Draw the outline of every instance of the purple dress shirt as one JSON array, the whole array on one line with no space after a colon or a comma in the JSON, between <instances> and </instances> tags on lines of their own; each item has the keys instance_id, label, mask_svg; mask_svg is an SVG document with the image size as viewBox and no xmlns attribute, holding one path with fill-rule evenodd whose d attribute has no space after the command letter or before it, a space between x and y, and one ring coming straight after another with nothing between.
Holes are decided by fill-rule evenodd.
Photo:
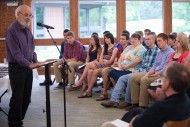
<instances>
[{"instance_id":1,"label":"purple dress shirt","mask_svg":"<svg viewBox=\"0 0 190 127\"><path fill-rule=\"evenodd\" d=\"M34 41L33 36L31 32L28 28L22 28L18 21L14 21L9 27L7 31L6 39L7 57L7 61L10 63L18 64L21 66L25 67L29 67L29 64L37 62L37 57L35 52L34 51Z\"/></svg>"}]
</instances>

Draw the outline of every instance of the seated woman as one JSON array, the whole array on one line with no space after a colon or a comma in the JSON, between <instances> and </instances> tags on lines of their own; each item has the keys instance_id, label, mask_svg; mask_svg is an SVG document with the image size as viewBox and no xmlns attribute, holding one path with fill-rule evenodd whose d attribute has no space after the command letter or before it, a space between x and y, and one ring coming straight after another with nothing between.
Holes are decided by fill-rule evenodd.
<instances>
[{"instance_id":1,"label":"seated woman","mask_svg":"<svg viewBox=\"0 0 190 127\"><path fill-rule=\"evenodd\" d=\"M91 82L95 83L98 75L94 77L92 75L93 72L96 72L97 74L105 67L110 67L114 61L115 57L116 57L117 51L118 50L114 45L114 38L112 34L111 33L107 33L105 36L104 42L104 46L102 51L100 57L99 61L96 61L88 63L87 64L81 77L76 84L71 87L77 87L77 88L81 86L83 81L87 78L88 86L88 87L87 91L84 91L81 96L78 97L80 98L86 97L90 97L92 96L91 92L93 85L90 86Z\"/></svg>"},{"instance_id":2,"label":"seated woman","mask_svg":"<svg viewBox=\"0 0 190 127\"><path fill-rule=\"evenodd\" d=\"M98 61L99 60L102 48L101 49L100 41L98 36L94 34L92 34L90 41L89 47L87 51L87 55L86 60L84 65L85 65L90 62ZM84 67L83 67L79 69L78 68L77 73L79 77L80 78L84 70ZM77 90L77 88L79 87L72 87L67 90L71 91ZM86 84L86 80L84 80L83 83L83 89L85 89Z\"/></svg>"},{"instance_id":3,"label":"seated woman","mask_svg":"<svg viewBox=\"0 0 190 127\"><path fill-rule=\"evenodd\" d=\"M171 63L174 61L179 62L177 63L185 64L185 62L186 62L190 59L187 56L189 55L188 42L188 38L186 34L182 33L178 33L177 36L174 47L175 48L175 52L172 54L168 63L170 64ZM150 90L152 89L156 89L154 88L152 88L156 86L155 85L154 83L154 86L152 87L152 85L149 87L150 89L148 89L149 95L150 93L152 97L156 99L162 99L166 96L162 94L164 94L165 93L161 90L163 89L157 88L156 92L155 90ZM158 96L156 94L157 92Z\"/></svg>"},{"instance_id":4,"label":"seated woman","mask_svg":"<svg viewBox=\"0 0 190 127\"><path fill-rule=\"evenodd\" d=\"M103 88L102 88L100 97L96 98L96 102L97 101L107 100L108 98L107 89L108 91L111 82L110 81L108 75L111 70L113 70L113 67L117 67L118 65L118 61L123 51L128 45L129 39L129 35L124 33L122 33L120 37L120 43L122 46L122 48L118 49L117 55L113 64L112 67L108 67L103 69L101 74L103 79Z\"/></svg>"},{"instance_id":5,"label":"seated woman","mask_svg":"<svg viewBox=\"0 0 190 127\"><path fill-rule=\"evenodd\" d=\"M138 34L134 33L133 35L132 33L131 40L131 45L126 48L125 49L121 55L120 59L118 61L118 70L114 69L115 70L110 71L109 76L113 84L114 85L115 85L117 80L118 80L120 76L125 75L133 72L131 71L134 70L140 63L143 57L144 53L146 50L143 45L142 45L140 41L141 41L141 36Z\"/></svg>"}]
</instances>

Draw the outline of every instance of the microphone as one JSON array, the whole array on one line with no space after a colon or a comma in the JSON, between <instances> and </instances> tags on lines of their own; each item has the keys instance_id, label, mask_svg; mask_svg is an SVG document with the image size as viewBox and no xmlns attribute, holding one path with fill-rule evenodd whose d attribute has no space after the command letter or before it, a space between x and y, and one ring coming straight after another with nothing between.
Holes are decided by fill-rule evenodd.
<instances>
[{"instance_id":1,"label":"microphone","mask_svg":"<svg viewBox=\"0 0 190 127\"><path fill-rule=\"evenodd\" d=\"M54 27L48 25L42 24L44 23L37 22L37 25L43 27L47 28L48 29L54 29Z\"/></svg>"}]
</instances>

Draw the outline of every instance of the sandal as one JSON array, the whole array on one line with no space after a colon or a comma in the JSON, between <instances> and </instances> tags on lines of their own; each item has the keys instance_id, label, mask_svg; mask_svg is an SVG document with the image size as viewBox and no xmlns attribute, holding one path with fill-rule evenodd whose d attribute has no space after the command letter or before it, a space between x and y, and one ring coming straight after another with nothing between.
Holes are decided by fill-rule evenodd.
<instances>
[{"instance_id":1,"label":"sandal","mask_svg":"<svg viewBox=\"0 0 190 127\"><path fill-rule=\"evenodd\" d=\"M77 97L80 98L87 98L92 97L92 93L86 91L84 92L79 96Z\"/></svg>"},{"instance_id":2,"label":"sandal","mask_svg":"<svg viewBox=\"0 0 190 127\"><path fill-rule=\"evenodd\" d=\"M107 94L103 94L103 93L99 96L101 97L96 98L96 101L99 101L108 100L108 95Z\"/></svg>"},{"instance_id":3,"label":"sandal","mask_svg":"<svg viewBox=\"0 0 190 127\"><path fill-rule=\"evenodd\" d=\"M82 90L80 91L85 92L87 90L88 86L87 85L83 85L82 88Z\"/></svg>"},{"instance_id":4,"label":"sandal","mask_svg":"<svg viewBox=\"0 0 190 127\"><path fill-rule=\"evenodd\" d=\"M78 86L75 84L71 86L70 87L68 90L69 91L75 91L81 88L82 86L83 85L78 85Z\"/></svg>"}]
</instances>

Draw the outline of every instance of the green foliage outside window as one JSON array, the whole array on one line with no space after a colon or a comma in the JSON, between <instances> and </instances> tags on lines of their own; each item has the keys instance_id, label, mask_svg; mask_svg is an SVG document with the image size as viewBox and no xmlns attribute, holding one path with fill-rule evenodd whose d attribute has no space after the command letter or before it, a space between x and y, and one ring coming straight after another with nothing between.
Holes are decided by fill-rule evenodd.
<instances>
[{"instance_id":1,"label":"green foliage outside window","mask_svg":"<svg viewBox=\"0 0 190 127\"><path fill-rule=\"evenodd\" d=\"M183 32L187 34L190 34L190 2L173 2L172 11L172 18L173 24L172 29L173 27L172 31L179 32Z\"/></svg>"},{"instance_id":2,"label":"green foliage outside window","mask_svg":"<svg viewBox=\"0 0 190 127\"><path fill-rule=\"evenodd\" d=\"M127 19L125 20L130 21L137 21L142 20L157 19L161 19L162 17L162 13L159 12L162 12L162 8L159 8L163 5L162 4L161 2L149 1L127 1L126 5L127 5L126 11Z\"/></svg>"}]
</instances>

